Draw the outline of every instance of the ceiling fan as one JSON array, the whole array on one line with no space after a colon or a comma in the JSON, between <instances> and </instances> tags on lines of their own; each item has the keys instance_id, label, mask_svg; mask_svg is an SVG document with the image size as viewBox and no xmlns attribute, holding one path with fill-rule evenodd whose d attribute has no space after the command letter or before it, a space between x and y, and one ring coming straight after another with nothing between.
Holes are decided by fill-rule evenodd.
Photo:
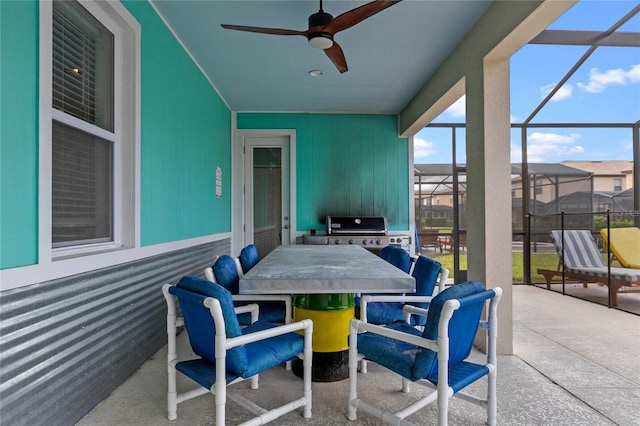
<instances>
[{"instance_id":1,"label":"ceiling fan","mask_svg":"<svg viewBox=\"0 0 640 426\"><path fill-rule=\"evenodd\" d=\"M376 0L346 12L334 18L331 14L324 12L322 6L322 0L320 0L320 6L319 11L309 16L308 21L309 28L305 31L283 29L221 24L223 28L228 29L276 35L298 35L306 37L312 47L322 49L341 73L348 71L346 60L342 49L334 39L335 34L351 27L395 4L402 0Z\"/></svg>"}]
</instances>

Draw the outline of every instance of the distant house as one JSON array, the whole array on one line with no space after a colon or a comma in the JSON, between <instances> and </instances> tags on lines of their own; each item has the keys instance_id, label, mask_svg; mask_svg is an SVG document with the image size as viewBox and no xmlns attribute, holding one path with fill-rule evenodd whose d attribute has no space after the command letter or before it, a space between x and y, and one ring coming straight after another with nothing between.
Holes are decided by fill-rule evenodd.
<instances>
[{"instance_id":1,"label":"distant house","mask_svg":"<svg viewBox=\"0 0 640 426\"><path fill-rule=\"evenodd\" d=\"M529 198L529 213L538 214L560 213L561 209L557 201L570 194L578 192L593 192L593 173L565 165L556 163L528 163L528 171L530 189ZM523 198L522 164L512 164L512 197L514 200Z\"/></svg>"},{"instance_id":2,"label":"distant house","mask_svg":"<svg viewBox=\"0 0 640 426\"><path fill-rule=\"evenodd\" d=\"M587 171L593 174L594 178L593 182L594 186L594 191L608 191L621 192L633 187L633 160L615 160L599 161L595 161L563 161L561 164L577 169Z\"/></svg>"}]
</instances>

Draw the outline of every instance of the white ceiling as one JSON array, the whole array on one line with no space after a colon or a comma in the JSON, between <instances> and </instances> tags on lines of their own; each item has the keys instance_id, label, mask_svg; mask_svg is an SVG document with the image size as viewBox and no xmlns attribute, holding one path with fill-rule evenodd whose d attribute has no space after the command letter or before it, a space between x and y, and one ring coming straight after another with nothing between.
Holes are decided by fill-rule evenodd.
<instances>
[{"instance_id":1,"label":"white ceiling","mask_svg":"<svg viewBox=\"0 0 640 426\"><path fill-rule=\"evenodd\" d=\"M220 23L306 31L308 16L318 11L320 2L313 0L208 1L198 0L152 0L153 5L206 74L226 103L233 111L281 111L399 113L489 6L491 0L405 0L336 35L335 39L343 49L349 68L348 72L340 74L323 51L310 47L305 37L269 35L221 29ZM335 17L368 1L324 0L323 9ZM309 70L323 70L324 76L309 77Z\"/></svg>"}]
</instances>

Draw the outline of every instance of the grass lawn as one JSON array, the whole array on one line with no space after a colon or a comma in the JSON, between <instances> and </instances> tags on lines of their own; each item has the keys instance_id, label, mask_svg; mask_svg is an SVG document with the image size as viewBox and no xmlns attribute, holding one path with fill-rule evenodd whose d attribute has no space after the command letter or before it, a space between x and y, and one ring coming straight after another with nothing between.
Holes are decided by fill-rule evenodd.
<instances>
[{"instance_id":1,"label":"grass lawn","mask_svg":"<svg viewBox=\"0 0 640 426\"><path fill-rule=\"evenodd\" d=\"M545 280L542 276L536 273L537 269L547 269L556 270L558 265L558 256L555 254L531 254L532 281L536 282ZM512 261L513 283L524 283L524 266L522 253L512 253ZM446 268L450 271L449 277L453 278L453 254L436 254L430 253L428 256L440 262ZM467 270L467 253L460 254L460 270Z\"/></svg>"}]
</instances>

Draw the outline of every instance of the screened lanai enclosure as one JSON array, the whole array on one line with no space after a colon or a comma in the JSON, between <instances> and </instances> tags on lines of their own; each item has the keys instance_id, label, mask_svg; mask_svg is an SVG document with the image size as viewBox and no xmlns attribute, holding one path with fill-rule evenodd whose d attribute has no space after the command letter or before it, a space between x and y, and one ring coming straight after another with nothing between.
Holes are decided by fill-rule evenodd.
<instances>
[{"instance_id":1,"label":"screened lanai enclosure","mask_svg":"<svg viewBox=\"0 0 640 426\"><path fill-rule=\"evenodd\" d=\"M617 104L598 102L586 105L586 96L582 97L587 113L574 114L575 121L564 121L558 118L569 116L560 101L580 89L582 93L594 93L608 84L626 85L623 98L640 99L639 79L610 81L613 76L632 75L640 68L640 5L628 3L620 5L620 15L605 23L581 21L581 27L564 27L561 19L535 38L511 59L512 99L511 164L512 206L495 206L511 209L513 268L513 283L534 285L640 315L640 265L627 262L618 251L626 248L618 235L624 234L632 252L640 253L640 104L631 102L629 109ZM466 166L472 159L466 158L465 100L464 96L418 134L430 152L437 152L435 141L441 140L451 162L430 164L427 160L414 163L414 177L416 233L422 251L440 259L451 268L456 282L466 277L466 227L465 204L467 187ZM514 83L521 79L517 72L524 69L525 55L535 55L541 73L548 74L554 83L529 98L530 110L523 115L514 113ZM590 267L600 268L590 276L571 270L571 240L573 234L585 237L577 247L583 251L593 248ZM625 52L628 63L610 63L613 49ZM588 4L580 2L565 14L579 16ZM589 151L575 142L589 138L597 148ZM593 89L580 81L586 77L602 85ZM609 70L605 72L594 67L605 62ZM616 151L617 141L625 141L624 148Z\"/></svg>"}]
</instances>

